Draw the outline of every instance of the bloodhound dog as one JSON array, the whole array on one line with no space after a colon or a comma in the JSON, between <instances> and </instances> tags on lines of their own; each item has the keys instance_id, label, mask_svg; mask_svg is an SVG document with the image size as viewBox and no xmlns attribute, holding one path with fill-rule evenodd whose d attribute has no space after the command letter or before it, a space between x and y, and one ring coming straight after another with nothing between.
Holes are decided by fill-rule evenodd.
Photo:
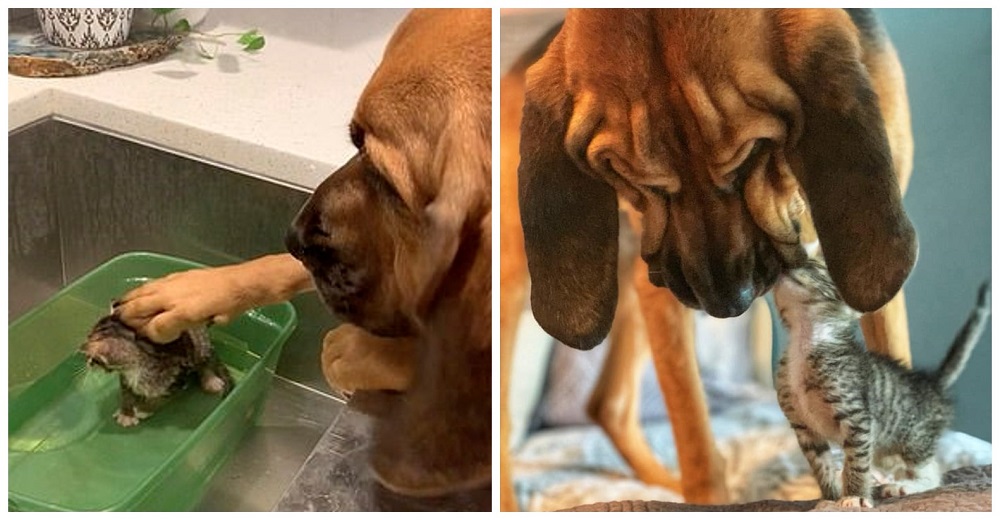
<instances>
[{"instance_id":1,"label":"bloodhound dog","mask_svg":"<svg viewBox=\"0 0 1000 520\"><path fill-rule=\"evenodd\" d=\"M345 322L325 337L321 363L330 386L354 394L351 403L375 415L370 461L376 477L389 489L409 496L440 496L474 488L478 492L491 484L492 399L491 224L492 18L490 9L414 10L402 21L388 43L382 60L360 97L349 131L358 153L322 183L299 212L285 240L289 254L270 255L233 265L180 272L149 282L122 297L121 318L158 343L170 342L186 329L209 321L221 324L254 307L287 300L298 293L315 288L331 311Z\"/></svg>"},{"instance_id":2,"label":"bloodhound dog","mask_svg":"<svg viewBox=\"0 0 1000 520\"><path fill-rule=\"evenodd\" d=\"M353 399L375 414L371 465L380 481L391 490L414 496L438 495L489 485L491 478L492 400L491 369L491 94L492 22L490 9L450 10L415 10L401 23L389 42L381 62L359 100L349 131L358 153L319 186L301 210L286 238L287 249L306 266L322 299L334 313L348 322L327 335L322 358L324 373L332 386L355 393Z\"/></svg>"},{"instance_id":3,"label":"bloodhound dog","mask_svg":"<svg viewBox=\"0 0 1000 520\"><path fill-rule=\"evenodd\" d=\"M681 491L688 502L710 503L727 501L722 462L715 449L695 357L691 308L720 318L740 315L769 290L782 270L799 265L821 247L834 281L848 305L865 312L861 325L869 347L909 362L909 343L902 287L917 257L916 235L900 201L912 169L912 140L903 73L893 46L871 11L828 9L637 9L569 10L562 27L514 67L501 84L501 401L509 390L512 344L530 273L530 306L539 324L559 341L578 349L590 349L615 329L637 323L623 304L632 293L648 337L653 361L672 421L679 457ZM643 480L676 486L677 478L633 459L651 454L637 426L618 425L612 439ZM630 283L622 283L619 204L640 237ZM627 379L641 355L640 349L613 347L605 372L619 372L601 379ZM514 509L506 442L509 424L501 410L501 504ZM621 401L629 384L599 384L596 400Z\"/></svg>"}]
</instances>

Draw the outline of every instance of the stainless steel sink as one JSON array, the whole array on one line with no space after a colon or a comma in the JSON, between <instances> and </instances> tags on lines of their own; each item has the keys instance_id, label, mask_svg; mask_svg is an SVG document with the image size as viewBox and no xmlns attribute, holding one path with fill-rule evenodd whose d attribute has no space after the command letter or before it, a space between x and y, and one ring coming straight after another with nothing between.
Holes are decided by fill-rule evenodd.
<instances>
[{"instance_id":1,"label":"stainless steel sink","mask_svg":"<svg viewBox=\"0 0 1000 520\"><path fill-rule=\"evenodd\" d=\"M47 120L17 130L9 135L9 320L15 319L71 281L119 253L138 250L156 251L209 264L223 264L283 250L282 241L286 227L308 196L308 191L239 173L63 121ZM236 454L216 475L202 503L201 509L265 511L273 509L293 484L318 443L347 408L344 401L332 395L323 378L318 364L322 335L337 324L315 296L306 294L293 300L300 320L296 331L285 345L259 425L247 433ZM363 437L353 442L364 446Z\"/></svg>"},{"instance_id":2,"label":"stainless steel sink","mask_svg":"<svg viewBox=\"0 0 1000 520\"><path fill-rule=\"evenodd\" d=\"M58 291L62 287L116 255L145 249L217 266L283 250L283 238L288 224L308 197L308 191L176 154L72 122L50 119L13 131L9 136L9 320L13 320ZM318 364L323 335L337 324L316 296L308 293L292 300L300 319L296 331L285 344L263 412L256 426L246 433L234 456L215 474L198 509L212 511L484 510L490 508L490 488L450 497L424 500L398 496L378 486L367 465L368 418L354 411L328 388Z\"/></svg>"}]
</instances>

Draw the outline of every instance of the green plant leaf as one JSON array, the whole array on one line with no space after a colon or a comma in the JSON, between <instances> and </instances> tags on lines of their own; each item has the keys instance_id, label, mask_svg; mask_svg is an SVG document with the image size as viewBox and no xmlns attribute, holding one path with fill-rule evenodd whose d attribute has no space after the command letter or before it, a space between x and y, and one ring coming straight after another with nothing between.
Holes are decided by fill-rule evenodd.
<instances>
[{"instance_id":1,"label":"green plant leaf","mask_svg":"<svg viewBox=\"0 0 1000 520\"><path fill-rule=\"evenodd\" d=\"M257 36L245 44L244 51L255 51L263 48L265 44L265 40L264 36Z\"/></svg>"},{"instance_id":2,"label":"green plant leaf","mask_svg":"<svg viewBox=\"0 0 1000 520\"><path fill-rule=\"evenodd\" d=\"M186 18L182 18L175 23L172 29L177 32L182 32L186 33L191 31L191 27L190 24Z\"/></svg>"},{"instance_id":3,"label":"green plant leaf","mask_svg":"<svg viewBox=\"0 0 1000 520\"><path fill-rule=\"evenodd\" d=\"M242 34L241 34L237 42L242 45L249 45L254 39L258 37L258 29L253 29Z\"/></svg>"},{"instance_id":4,"label":"green plant leaf","mask_svg":"<svg viewBox=\"0 0 1000 520\"><path fill-rule=\"evenodd\" d=\"M151 8L152 12L157 15L165 15L177 10L179 9L177 8Z\"/></svg>"}]
</instances>

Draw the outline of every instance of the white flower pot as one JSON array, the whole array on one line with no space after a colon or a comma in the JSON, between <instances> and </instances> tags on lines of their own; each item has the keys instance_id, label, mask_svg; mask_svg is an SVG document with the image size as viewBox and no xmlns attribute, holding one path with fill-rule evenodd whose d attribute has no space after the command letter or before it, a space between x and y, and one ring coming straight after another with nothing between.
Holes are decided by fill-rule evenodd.
<instances>
[{"instance_id":1,"label":"white flower pot","mask_svg":"<svg viewBox=\"0 0 1000 520\"><path fill-rule=\"evenodd\" d=\"M113 47L121 45L127 40L130 31L134 9L130 8L35 8L44 37L52 44L63 47L83 49L92 49Z\"/></svg>"}]
</instances>

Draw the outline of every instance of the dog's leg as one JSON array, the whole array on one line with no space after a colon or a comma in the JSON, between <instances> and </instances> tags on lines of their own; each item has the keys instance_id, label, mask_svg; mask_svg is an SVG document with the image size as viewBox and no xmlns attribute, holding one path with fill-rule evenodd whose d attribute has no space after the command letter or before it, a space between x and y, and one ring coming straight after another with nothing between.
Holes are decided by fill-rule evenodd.
<instances>
[{"instance_id":1,"label":"dog's leg","mask_svg":"<svg viewBox=\"0 0 1000 520\"><path fill-rule=\"evenodd\" d=\"M753 364L754 379L768 388L774 387L773 380L772 363L773 343L772 316L768 305L764 298L756 298L749 311L751 313L750 340L751 357Z\"/></svg>"},{"instance_id":2,"label":"dog's leg","mask_svg":"<svg viewBox=\"0 0 1000 520\"><path fill-rule=\"evenodd\" d=\"M900 361L907 367L912 366L908 329L908 324L904 294L901 289L882 309L863 315L860 321L868 349Z\"/></svg>"},{"instance_id":3,"label":"dog's leg","mask_svg":"<svg viewBox=\"0 0 1000 520\"><path fill-rule=\"evenodd\" d=\"M518 507L513 485L510 438L511 430L509 411L510 383L517 328L525 303L527 279L526 257L523 250L508 252L510 236L502 222L503 236L501 248L500 351L500 503L501 511L517 511ZM516 233L520 234L520 224L517 223ZM501 220L505 218L502 213Z\"/></svg>"},{"instance_id":4,"label":"dog's leg","mask_svg":"<svg viewBox=\"0 0 1000 520\"><path fill-rule=\"evenodd\" d=\"M514 344L520 316L524 307L526 270L505 275L503 267L506 263L506 257L501 255L501 298L500 321L500 370L501 374L500 405L500 503L501 511L517 511L518 507L513 485L510 439L511 429L509 411L510 381L514 350ZM519 258L525 258L522 251Z\"/></svg>"},{"instance_id":5,"label":"dog's leg","mask_svg":"<svg viewBox=\"0 0 1000 520\"><path fill-rule=\"evenodd\" d=\"M629 285L621 285L617 315L612 327L608 355L604 362L600 376L591 394L587 410L589 415L604 431L639 479L646 483L661 486L681 493L681 484L677 475L669 471L660 464L645 438L641 426L639 411L641 376L649 356L649 346L641 330L643 324L635 291Z\"/></svg>"},{"instance_id":6,"label":"dog's leg","mask_svg":"<svg viewBox=\"0 0 1000 520\"><path fill-rule=\"evenodd\" d=\"M350 324L343 324L325 335L322 356L322 369L327 382L332 388L345 392L352 392L360 390L387 390L402 391L409 387L413 377L415 358L413 340L409 338L385 338L373 335L365 330Z\"/></svg>"},{"instance_id":7,"label":"dog's leg","mask_svg":"<svg viewBox=\"0 0 1000 520\"><path fill-rule=\"evenodd\" d=\"M716 449L710 427L708 409L698 369L695 349L692 311L684 306L669 290L655 287L649 282L647 265L641 259L636 262L634 281L645 322L655 369L670 417L677 448L683 494L686 502L703 504L724 503L728 501L724 462Z\"/></svg>"},{"instance_id":8,"label":"dog's leg","mask_svg":"<svg viewBox=\"0 0 1000 520\"><path fill-rule=\"evenodd\" d=\"M635 290L632 286L633 265L638 258L638 237L624 216L621 220L619 254L619 297L616 314L610 334L610 347L598 380L591 394L587 409L588 414L604 431L641 481L681 492L679 478L660 464L645 438L642 430L639 409L641 380L643 369L649 359L649 348Z\"/></svg>"},{"instance_id":9,"label":"dog's leg","mask_svg":"<svg viewBox=\"0 0 1000 520\"><path fill-rule=\"evenodd\" d=\"M501 81L500 184L501 207L500 216L500 394L500 511L518 511L517 500L514 492L510 448L510 420L509 411L510 381L517 329L524 308L528 282L528 272L523 233L518 203L517 169L520 160L519 151L521 112L524 99L524 85L523 72L506 75Z\"/></svg>"}]
</instances>

